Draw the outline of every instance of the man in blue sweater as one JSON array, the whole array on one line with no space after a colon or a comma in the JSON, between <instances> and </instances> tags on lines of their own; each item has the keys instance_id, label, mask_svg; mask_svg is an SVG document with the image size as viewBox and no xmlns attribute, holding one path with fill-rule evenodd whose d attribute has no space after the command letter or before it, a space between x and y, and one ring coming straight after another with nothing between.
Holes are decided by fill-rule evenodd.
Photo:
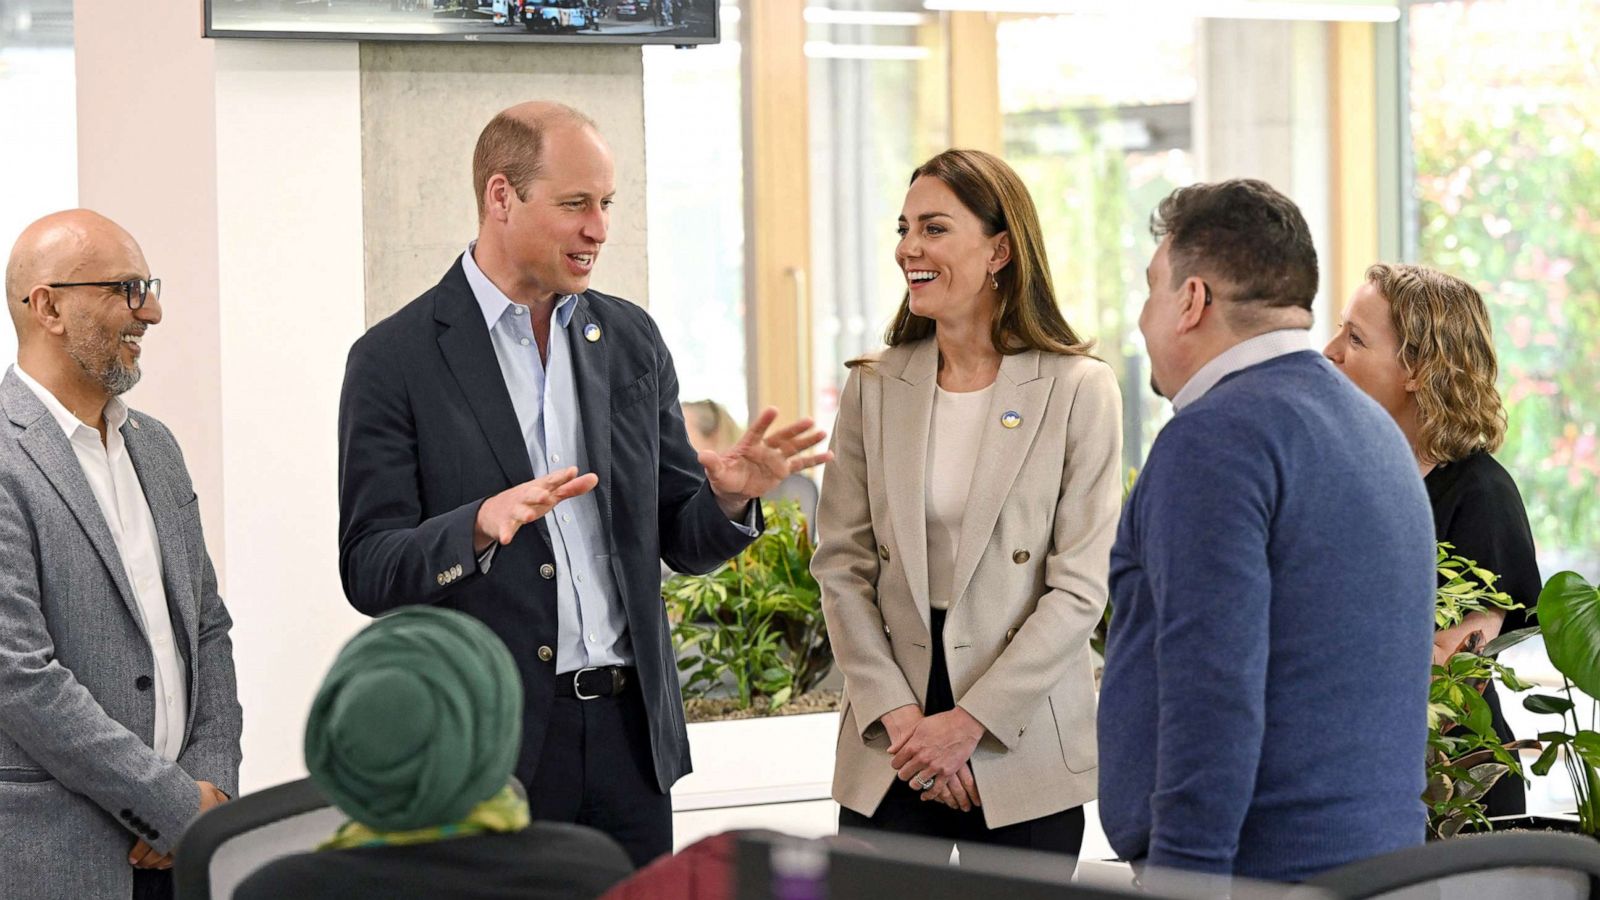
<instances>
[{"instance_id":1,"label":"man in blue sweater","mask_svg":"<svg viewBox=\"0 0 1600 900\"><path fill-rule=\"evenodd\" d=\"M1153 389L1172 400L1176 415L1160 433L1125 507L1111 561L1110 588L1114 607L1099 714L1101 820L1112 847L1124 858L1156 867L1297 882L1339 865L1423 842L1425 825L1422 793L1435 583L1432 515L1415 460L1391 418L1308 346L1318 266L1308 227L1294 203L1261 181L1237 180L1182 188L1161 202L1151 227L1160 244L1147 271L1150 293L1139 322L1152 359Z\"/></svg>"}]
</instances>

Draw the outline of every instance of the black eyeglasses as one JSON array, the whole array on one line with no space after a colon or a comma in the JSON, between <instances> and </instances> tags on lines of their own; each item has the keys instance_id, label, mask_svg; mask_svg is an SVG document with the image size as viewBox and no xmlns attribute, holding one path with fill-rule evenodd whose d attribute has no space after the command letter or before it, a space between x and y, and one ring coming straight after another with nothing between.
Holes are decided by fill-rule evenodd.
<instances>
[{"instance_id":1,"label":"black eyeglasses","mask_svg":"<svg viewBox=\"0 0 1600 900\"><path fill-rule=\"evenodd\" d=\"M161 282L159 278L131 279L119 281L100 281L53 283L46 285L52 288L63 288L89 286L121 289L130 310L137 310L143 307L149 298L159 300Z\"/></svg>"}]
</instances>

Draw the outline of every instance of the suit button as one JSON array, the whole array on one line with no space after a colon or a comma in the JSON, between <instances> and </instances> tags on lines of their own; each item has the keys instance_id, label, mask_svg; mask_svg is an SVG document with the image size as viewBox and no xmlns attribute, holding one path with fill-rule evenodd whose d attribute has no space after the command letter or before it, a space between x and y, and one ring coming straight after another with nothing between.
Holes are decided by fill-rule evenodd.
<instances>
[{"instance_id":1,"label":"suit button","mask_svg":"<svg viewBox=\"0 0 1600 900\"><path fill-rule=\"evenodd\" d=\"M120 810L119 816L125 821L131 821L132 817L131 810L127 809Z\"/></svg>"},{"instance_id":2,"label":"suit button","mask_svg":"<svg viewBox=\"0 0 1600 900\"><path fill-rule=\"evenodd\" d=\"M1024 564L1028 562L1032 555L1026 550L1017 550L1011 555L1015 564Z\"/></svg>"},{"instance_id":3,"label":"suit button","mask_svg":"<svg viewBox=\"0 0 1600 900\"><path fill-rule=\"evenodd\" d=\"M554 656L553 650L548 646L540 646L537 651L537 654L540 660L544 662L550 662Z\"/></svg>"},{"instance_id":4,"label":"suit button","mask_svg":"<svg viewBox=\"0 0 1600 900\"><path fill-rule=\"evenodd\" d=\"M148 838L153 841L158 840L160 836L160 831L153 829L151 829L147 831Z\"/></svg>"},{"instance_id":5,"label":"suit button","mask_svg":"<svg viewBox=\"0 0 1600 900\"><path fill-rule=\"evenodd\" d=\"M137 690L142 692L150 689L153 683L152 678L147 675L141 675L136 678L134 683Z\"/></svg>"},{"instance_id":6,"label":"suit button","mask_svg":"<svg viewBox=\"0 0 1600 900\"><path fill-rule=\"evenodd\" d=\"M436 582L439 586L443 586L445 583L445 577L443 573L436 574Z\"/></svg>"},{"instance_id":7,"label":"suit button","mask_svg":"<svg viewBox=\"0 0 1600 900\"><path fill-rule=\"evenodd\" d=\"M881 560L885 562L890 561L890 554L888 548L884 545L880 544L878 548L878 553Z\"/></svg>"},{"instance_id":8,"label":"suit button","mask_svg":"<svg viewBox=\"0 0 1600 900\"><path fill-rule=\"evenodd\" d=\"M549 580L555 578L555 567L551 564L547 563L540 566L539 573L545 579Z\"/></svg>"},{"instance_id":9,"label":"suit button","mask_svg":"<svg viewBox=\"0 0 1600 900\"><path fill-rule=\"evenodd\" d=\"M1015 636L1017 632L1017 628L1012 628L1007 631L1005 635L1005 639L1007 642L1011 642Z\"/></svg>"},{"instance_id":10,"label":"suit button","mask_svg":"<svg viewBox=\"0 0 1600 900\"><path fill-rule=\"evenodd\" d=\"M884 632L886 636L891 636L891 631L889 626L885 625L884 628Z\"/></svg>"}]
</instances>

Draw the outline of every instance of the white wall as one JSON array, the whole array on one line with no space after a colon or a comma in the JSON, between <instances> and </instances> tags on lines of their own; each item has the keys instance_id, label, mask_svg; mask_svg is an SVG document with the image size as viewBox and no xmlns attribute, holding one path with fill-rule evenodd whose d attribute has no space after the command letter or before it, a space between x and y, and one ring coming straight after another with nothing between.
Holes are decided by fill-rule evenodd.
<instances>
[{"instance_id":1,"label":"white wall","mask_svg":"<svg viewBox=\"0 0 1600 900\"><path fill-rule=\"evenodd\" d=\"M48 213L77 205L76 82L72 47L0 47L0 121L16 128L13 139L0 140L0 256L6 256L25 225ZM8 321L0 324L0 372L16 360L15 333Z\"/></svg>"},{"instance_id":2,"label":"white wall","mask_svg":"<svg viewBox=\"0 0 1600 900\"><path fill-rule=\"evenodd\" d=\"M241 786L246 792L304 776L301 746L304 721L316 688L339 647L366 621L344 601L337 570L336 411L346 352L364 329L359 54L354 43L218 41L216 47L217 211L221 308L219 353L222 364L222 479L228 501L222 518L229 566L226 600L234 618L235 656L245 717Z\"/></svg>"}]
</instances>

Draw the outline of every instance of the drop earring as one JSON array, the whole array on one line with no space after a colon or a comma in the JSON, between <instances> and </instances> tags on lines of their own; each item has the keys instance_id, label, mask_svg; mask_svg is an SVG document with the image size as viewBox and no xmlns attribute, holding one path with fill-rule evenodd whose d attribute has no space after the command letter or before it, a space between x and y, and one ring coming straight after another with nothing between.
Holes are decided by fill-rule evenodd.
<instances>
[{"instance_id":1,"label":"drop earring","mask_svg":"<svg viewBox=\"0 0 1600 900\"><path fill-rule=\"evenodd\" d=\"M990 275L991 285L993 290L998 291L999 287L996 274L995 272L991 272Z\"/></svg>"}]
</instances>

